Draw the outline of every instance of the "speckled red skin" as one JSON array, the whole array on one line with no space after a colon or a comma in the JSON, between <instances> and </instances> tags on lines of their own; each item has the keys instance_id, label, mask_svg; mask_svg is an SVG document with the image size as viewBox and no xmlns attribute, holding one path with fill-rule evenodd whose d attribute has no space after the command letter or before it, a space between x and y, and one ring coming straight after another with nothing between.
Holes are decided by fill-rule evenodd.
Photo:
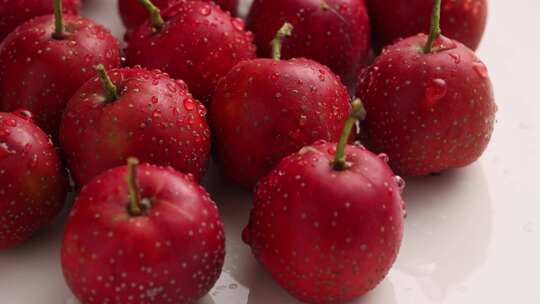
<instances>
[{"instance_id":1,"label":"speckled red skin","mask_svg":"<svg viewBox=\"0 0 540 304\"><path fill-rule=\"evenodd\" d=\"M434 52L425 55L422 51L427 39L426 35L421 34L401 41L385 49L368 70L362 74L357 93L363 102L367 113L364 129L368 136L371 147L377 152L386 152L390 157L390 164L398 174L410 176L425 175L468 165L479 158L489 143L493 129L497 109L494 99L491 83L485 66L472 51L463 45L447 38L441 37L435 41Z\"/></svg>"},{"instance_id":2,"label":"speckled red skin","mask_svg":"<svg viewBox=\"0 0 540 304\"><path fill-rule=\"evenodd\" d=\"M61 144L72 174L80 188L105 170L122 165L130 155L136 157L143 162L166 166L171 166L182 172L194 174L196 181L203 176L206 170L210 152L210 131L205 117L206 109L201 103L193 99L182 81L175 81L163 73L139 68L126 68L109 71L110 77L117 87L121 95L117 101L106 102L105 93L101 83L97 77L90 80L76 93L67 106L62 122L60 136Z\"/></svg>"},{"instance_id":3,"label":"speckled red skin","mask_svg":"<svg viewBox=\"0 0 540 304\"><path fill-rule=\"evenodd\" d=\"M52 0L19 0L15 1L11 0L0 0L0 41L2 40L19 25L35 17L54 13L54 4ZM79 14L80 4L80 0L62 0L62 6L64 13L75 15Z\"/></svg>"},{"instance_id":4,"label":"speckled red skin","mask_svg":"<svg viewBox=\"0 0 540 304\"><path fill-rule=\"evenodd\" d=\"M220 275L225 255L225 239L223 225L216 206L206 191L189 177L170 169L145 164L138 167L138 182L142 197L151 199L152 206L142 216L134 217L128 213L129 198L126 180L127 167L119 167L106 172L84 187L74 206L66 227L62 249L62 266L65 278L70 288L82 304L95 303L131 303L135 304L192 303L208 292Z\"/></svg>"},{"instance_id":5,"label":"speckled red skin","mask_svg":"<svg viewBox=\"0 0 540 304\"><path fill-rule=\"evenodd\" d=\"M142 6L138 0L119 0L118 3L119 12L123 22L127 29L131 29L138 26L148 19L149 15L146 9ZM236 13L238 5L238 0L214 0L221 8L234 14ZM152 3L162 10L166 9L169 5L180 0L152 0ZM208 2L213 0L202 0Z\"/></svg>"},{"instance_id":6,"label":"speckled red skin","mask_svg":"<svg viewBox=\"0 0 540 304\"><path fill-rule=\"evenodd\" d=\"M433 4L433 0L367 0L370 15L374 31L374 41L381 47L392 44L399 38L404 38L421 33L428 33L429 30ZM485 29L488 12L488 7L487 0L449 0L442 2L441 13L441 27L446 36L459 41L463 43L473 50L477 49L481 41Z\"/></svg>"},{"instance_id":7,"label":"speckled red skin","mask_svg":"<svg viewBox=\"0 0 540 304\"><path fill-rule=\"evenodd\" d=\"M324 1L330 9L323 7L323 1L307 0L255 0L251 8L248 20L248 28L253 31L259 54L264 57L271 57L271 47L270 43L281 26L287 21L294 26L292 36L284 39L282 53L283 59L304 57L312 59L328 66L343 79L344 83L349 85L355 83L358 68L366 63L370 47L370 25L366 6L363 0L328 0Z\"/></svg>"},{"instance_id":8,"label":"speckled red skin","mask_svg":"<svg viewBox=\"0 0 540 304\"><path fill-rule=\"evenodd\" d=\"M28 239L37 230L42 226L50 222L61 210L65 200L67 191L67 184L62 166L56 151L47 135L32 122L30 118L20 114L8 113L0 113L0 249L13 247Z\"/></svg>"},{"instance_id":9,"label":"speckled red skin","mask_svg":"<svg viewBox=\"0 0 540 304\"><path fill-rule=\"evenodd\" d=\"M306 303L343 303L364 294L378 285L387 274L396 259L401 243L403 232L404 205L400 193L402 189L392 171L381 158L359 146L347 146L346 157L351 167L343 171L335 171L330 164L334 157L336 143L317 142L284 159L265 177L258 183L254 197L254 203L249 224L244 231L243 238L252 248L254 255L279 284L291 294Z\"/></svg>"},{"instance_id":10,"label":"speckled red skin","mask_svg":"<svg viewBox=\"0 0 540 304\"><path fill-rule=\"evenodd\" d=\"M271 59L257 59L240 63L220 81L210 109L210 119L214 135L216 157L226 174L236 182L245 187L251 187L284 157L319 139L337 141L350 108L347 91L336 75L323 65L308 59L294 59L286 61L279 61Z\"/></svg>"},{"instance_id":11,"label":"speckled red skin","mask_svg":"<svg viewBox=\"0 0 540 304\"><path fill-rule=\"evenodd\" d=\"M97 64L102 64L107 68L120 67L120 49L117 41L108 30L88 19L76 16L64 15L66 30L66 39L58 40L51 37L54 31L54 18L51 14L35 18L21 25L4 40L0 46L0 109L4 111L12 111L22 107L34 112L36 122L45 132L52 135L56 140L62 114L68 101L82 84L96 74L94 68Z\"/></svg>"},{"instance_id":12,"label":"speckled red skin","mask_svg":"<svg viewBox=\"0 0 540 304\"><path fill-rule=\"evenodd\" d=\"M241 19L233 18L222 10L214 3L207 3L199 1L179 1L161 13L166 23L163 29L157 33L153 30L148 21L137 28L131 37L126 52L129 65L139 64L148 68L158 68L168 73L174 78L184 80L195 97L205 103L211 99L218 81L234 66L240 61L255 58L255 47L252 42L252 34L244 30L244 25Z\"/></svg>"}]
</instances>

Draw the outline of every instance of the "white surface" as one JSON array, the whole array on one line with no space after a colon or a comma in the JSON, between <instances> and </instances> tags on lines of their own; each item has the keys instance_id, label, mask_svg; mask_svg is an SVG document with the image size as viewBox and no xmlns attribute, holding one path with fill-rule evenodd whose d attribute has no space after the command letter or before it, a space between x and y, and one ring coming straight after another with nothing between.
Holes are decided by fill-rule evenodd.
<instances>
[{"instance_id":1,"label":"white surface","mask_svg":"<svg viewBox=\"0 0 540 304\"><path fill-rule=\"evenodd\" d=\"M433 304L501 303L540 304L540 198L539 189L540 107L538 103L540 72L540 42L537 31L540 27L540 2L533 0L502 1L492 0L491 4L489 26L479 54L490 68L500 110L494 140L481 161L468 168L447 173L442 176L408 181L405 197L409 207L405 239L399 259L389 277L374 291L353 304ZM250 205L250 195L231 186L224 187L217 177L212 177L206 184L221 208L227 231L227 257L223 275L217 285L200 304L299 304L275 284L256 262L240 238L241 229L246 222ZM76 303L63 281L59 261L59 253L62 224L60 219L56 225L45 230L26 244L16 249L0 253L0 303L21 304L53 304ZM85 13L112 28L118 37L123 35L113 0L90 0Z\"/></svg>"}]
</instances>

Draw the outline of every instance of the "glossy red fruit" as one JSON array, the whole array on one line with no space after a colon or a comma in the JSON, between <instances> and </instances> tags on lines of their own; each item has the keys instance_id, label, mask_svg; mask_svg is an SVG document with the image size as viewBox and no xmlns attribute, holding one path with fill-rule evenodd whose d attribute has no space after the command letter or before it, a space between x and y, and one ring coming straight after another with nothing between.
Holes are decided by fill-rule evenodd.
<instances>
[{"instance_id":1,"label":"glossy red fruit","mask_svg":"<svg viewBox=\"0 0 540 304\"><path fill-rule=\"evenodd\" d=\"M196 180L200 180L206 169L210 151L210 131L205 118L206 108L189 94L183 81L175 81L163 73L139 68L124 68L110 71L110 78L117 91L116 96L110 97L100 78L96 77L86 83L69 102L62 122L60 136L62 147L77 185L82 186L105 170L122 165L128 156L136 156L142 161L165 166L171 166L182 172L193 174Z\"/></svg>"},{"instance_id":2,"label":"glossy red fruit","mask_svg":"<svg viewBox=\"0 0 540 304\"><path fill-rule=\"evenodd\" d=\"M35 17L36 17L53 13L54 9L53 0L22 0L12 1L5 0L0 3L0 41L2 40L19 25ZM78 14L80 7L80 0L62 0L63 9L64 13L74 15Z\"/></svg>"},{"instance_id":3,"label":"glossy red fruit","mask_svg":"<svg viewBox=\"0 0 540 304\"><path fill-rule=\"evenodd\" d=\"M306 303L344 303L373 289L387 274L395 260L399 250L403 233L404 204L400 194L404 186L403 180L395 175L385 162L385 157L380 157L359 146L346 145L342 137L344 161L342 166L336 166L336 144L320 141L303 148L298 152L285 158L265 177L258 183L254 196L254 203L249 224L244 231L243 238L251 247L255 256L277 282L291 294Z\"/></svg>"},{"instance_id":4,"label":"glossy red fruit","mask_svg":"<svg viewBox=\"0 0 540 304\"><path fill-rule=\"evenodd\" d=\"M118 42L112 35L110 31L88 19L81 17L67 15L63 17L64 26L61 30L61 37L56 35L55 24L55 16L47 15L30 20L19 27L6 38L0 46L0 109L4 111L10 111L20 108L26 108L34 113L36 122L44 131L56 138L62 114L67 102L81 85L95 74L94 66L101 63L107 67L112 68L120 66L120 52Z\"/></svg>"},{"instance_id":5,"label":"glossy red fruit","mask_svg":"<svg viewBox=\"0 0 540 304\"><path fill-rule=\"evenodd\" d=\"M210 119L214 134L216 156L225 173L236 182L246 187L251 187L285 156L318 139L337 140L349 109L349 99L347 91L337 76L326 67L314 61L306 59L278 60L272 59L257 59L241 62L220 81L210 109Z\"/></svg>"},{"instance_id":6,"label":"glossy red fruit","mask_svg":"<svg viewBox=\"0 0 540 304\"><path fill-rule=\"evenodd\" d=\"M56 151L47 135L32 122L30 111L20 110L13 113L0 113L0 249L12 247L26 240L38 229L52 220L61 210L65 200L67 191L67 184L62 166Z\"/></svg>"},{"instance_id":7,"label":"glossy red fruit","mask_svg":"<svg viewBox=\"0 0 540 304\"><path fill-rule=\"evenodd\" d=\"M284 59L304 57L317 61L328 66L343 79L346 84L351 84L355 82L358 68L366 63L370 47L370 29L368 13L364 0L328 0L324 1L306 0L255 0L251 8L248 20L248 27L253 31L259 54L264 57L269 57L271 53L270 43L278 29L286 22L291 23L295 29L292 35L284 40L282 52Z\"/></svg>"},{"instance_id":8,"label":"glossy red fruit","mask_svg":"<svg viewBox=\"0 0 540 304\"><path fill-rule=\"evenodd\" d=\"M252 43L252 34L244 30L243 20L233 18L222 10L216 4L197 1L179 1L162 12L163 21L155 20L143 24L134 31L126 51L127 58L130 65L139 64L148 68L158 68L168 73L174 78L184 80L195 97L206 103L211 99L218 81L235 65L242 60L255 58L255 47Z\"/></svg>"},{"instance_id":9,"label":"glossy red fruit","mask_svg":"<svg viewBox=\"0 0 540 304\"><path fill-rule=\"evenodd\" d=\"M365 124L370 143L375 151L387 153L390 157L391 165L399 174L413 176L435 173L448 169L466 166L479 158L488 145L493 129L497 107L494 102L492 87L486 67L470 49L460 43L440 35L434 41L431 51L425 52L427 37L423 33L401 41L386 48L373 64L361 77L357 93L363 101L368 114Z\"/></svg>"},{"instance_id":10,"label":"glossy red fruit","mask_svg":"<svg viewBox=\"0 0 540 304\"><path fill-rule=\"evenodd\" d=\"M394 43L397 38L405 38L422 32L426 33L430 23L431 9L434 0L367 0L374 31L374 40L381 47ZM445 35L466 45L474 51L479 45L485 29L488 12L488 7L487 0L452 0L443 2L441 25Z\"/></svg>"},{"instance_id":11,"label":"glossy red fruit","mask_svg":"<svg viewBox=\"0 0 540 304\"><path fill-rule=\"evenodd\" d=\"M131 29L141 24L148 19L148 13L141 4L138 0L119 0L118 3L119 12L123 22L127 29ZM213 2L217 3L222 9L230 12L235 15L238 5L238 0L214 0ZM154 0L152 1L159 9L163 10L178 0ZM210 2L212 0L202 0L206 2Z\"/></svg>"},{"instance_id":12,"label":"glossy red fruit","mask_svg":"<svg viewBox=\"0 0 540 304\"><path fill-rule=\"evenodd\" d=\"M213 286L221 272L225 253L225 241L223 225L216 206L206 191L188 176L166 168L145 164L136 168L132 166L133 178L129 178L130 187L126 181L130 169L125 166L106 171L82 189L67 223L62 248L62 266L65 278L70 288L82 304L97 303L131 303L135 304L190 303L203 296Z\"/></svg>"}]
</instances>

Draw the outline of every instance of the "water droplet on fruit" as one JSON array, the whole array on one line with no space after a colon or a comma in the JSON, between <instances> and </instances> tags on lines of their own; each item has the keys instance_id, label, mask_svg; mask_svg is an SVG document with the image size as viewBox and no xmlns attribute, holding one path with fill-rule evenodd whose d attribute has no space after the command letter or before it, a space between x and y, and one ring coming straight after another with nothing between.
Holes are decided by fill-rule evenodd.
<instances>
[{"instance_id":1,"label":"water droplet on fruit","mask_svg":"<svg viewBox=\"0 0 540 304\"><path fill-rule=\"evenodd\" d=\"M3 122L4 125L10 127L16 127L17 125L16 121L13 119L5 119Z\"/></svg>"},{"instance_id":2,"label":"water droplet on fruit","mask_svg":"<svg viewBox=\"0 0 540 304\"><path fill-rule=\"evenodd\" d=\"M274 81L277 81L279 78L279 73L274 73L271 75L271 79Z\"/></svg>"},{"instance_id":3,"label":"water droplet on fruit","mask_svg":"<svg viewBox=\"0 0 540 304\"><path fill-rule=\"evenodd\" d=\"M0 128L0 138L4 138L8 136L9 134L10 136L10 130L9 130L5 128Z\"/></svg>"},{"instance_id":4,"label":"water droplet on fruit","mask_svg":"<svg viewBox=\"0 0 540 304\"><path fill-rule=\"evenodd\" d=\"M380 158L383 162L388 163L389 161L389 157L388 155L384 153L380 153L379 155L378 153L379 160Z\"/></svg>"},{"instance_id":5,"label":"water droplet on fruit","mask_svg":"<svg viewBox=\"0 0 540 304\"><path fill-rule=\"evenodd\" d=\"M175 81L177 85L179 85L183 90L187 90L187 88L188 88L186 83L183 80L179 79Z\"/></svg>"},{"instance_id":6,"label":"water droplet on fruit","mask_svg":"<svg viewBox=\"0 0 540 304\"><path fill-rule=\"evenodd\" d=\"M235 29L239 31L243 31L245 26L244 21L242 19L238 18L234 18L232 22L232 24Z\"/></svg>"},{"instance_id":7,"label":"water droplet on fruit","mask_svg":"<svg viewBox=\"0 0 540 304\"><path fill-rule=\"evenodd\" d=\"M441 99L445 97L448 91L448 89L446 81L442 79L438 78L433 80L427 85L426 89L425 94L426 99L429 104L432 104Z\"/></svg>"},{"instance_id":8,"label":"water droplet on fruit","mask_svg":"<svg viewBox=\"0 0 540 304\"><path fill-rule=\"evenodd\" d=\"M307 122L307 116L302 114L301 116L300 114L299 121L299 125L301 126L305 126Z\"/></svg>"},{"instance_id":9,"label":"water droplet on fruit","mask_svg":"<svg viewBox=\"0 0 540 304\"><path fill-rule=\"evenodd\" d=\"M13 112L13 113L19 117L29 121L33 119L33 115L29 110L23 109L19 109Z\"/></svg>"},{"instance_id":10,"label":"water droplet on fruit","mask_svg":"<svg viewBox=\"0 0 540 304\"><path fill-rule=\"evenodd\" d=\"M157 104L159 101L157 97L156 96L152 96L151 99L151 101L153 104Z\"/></svg>"},{"instance_id":11,"label":"water droplet on fruit","mask_svg":"<svg viewBox=\"0 0 540 304\"><path fill-rule=\"evenodd\" d=\"M455 64L459 64L461 62L461 58L459 54L451 53L447 54L452 58Z\"/></svg>"},{"instance_id":12,"label":"water droplet on fruit","mask_svg":"<svg viewBox=\"0 0 540 304\"><path fill-rule=\"evenodd\" d=\"M334 146L332 146L328 148L327 152L332 155L334 155L336 152L336 147Z\"/></svg>"},{"instance_id":13,"label":"water droplet on fruit","mask_svg":"<svg viewBox=\"0 0 540 304\"><path fill-rule=\"evenodd\" d=\"M191 111L195 109L195 103L193 99L189 98L186 98L183 103L184 107L187 111Z\"/></svg>"},{"instance_id":14,"label":"water droplet on fruit","mask_svg":"<svg viewBox=\"0 0 540 304\"><path fill-rule=\"evenodd\" d=\"M200 10L201 15L206 16L210 15L211 11L211 9L209 5L205 5L201 7Z\"/></svg>"},{"instance_id":15,"label":"water droplet on fruit","mask_svg":"<svg viewBox=\"0 0 540 304\"><path fill-rule=\"evenodd\" d=\"M38 155L36 154L34 154L30 160L28 164L28 166L30 169L34 169L37 165L38 161Z\"/></svg>"},{"instance_id":16,"label":"water droplet on fruit","mask_svg":"<svg viewBox=\"0 0 540 304\"><path fill-rule=\"evenodd\" d=\"M483 78L487 78L488 76L488 72L487 68L484 63L480 62L476 62L473 64L473 68L478 75Z\"/></svg>"},{"instance_id":17,"label":"water droplet on fruit","mask_svg":"<svg viewBox=\"0 0 540 304\"><path fill-rule=\"evenodd\" d=\"M398 188L401 194L403 192L406 186L406 182L405 181L402 177L398 176L395 176L394 179L395 182L398 187Z\"/></svg>"},{"instance_id":18,"label":"water droplet on fruit","mask_svg":"<svg viewBox=\"0 0 540 304\"><path fill-rule=\"evenodd\" d=\"M407 211L407 207L405 201L402 201L401 205L403 213L403 217L406 218L407 218L408 214Z\"/></svg>"},{"instance_id":19,"label":"water droplet on fruit","mask_svg":"<svg viewBox=\"0 0 540 304\"><path fill-rule=\"evenodd\" d=\"M177 91L177 86L172 83L168 83L167 86L168 90L173 93L176 93Z\"/></svg>"},{"instance_id":20,"label":"water droplet on fruit","mask_svg":"<svg viewBox=\"0 0 540 304\"><path fill-rule=\"evenodd\" d=\"M362 144L360 141L354 141L353 145L358 148L362 150L366 150L365 146L363 145Z\"/></svg>"},{"instance_id":21,"label":"water droplet on fruit","mask_svg":"<svg viewBox=\"0 0 540 304\"><path fill-rule=\"evenodd\" d=\"M0 142L0 159L7 157L9 154L13 154L14 152L9 149L9 147L6 143L2 142Z\"/></svg>"}]
</instances>

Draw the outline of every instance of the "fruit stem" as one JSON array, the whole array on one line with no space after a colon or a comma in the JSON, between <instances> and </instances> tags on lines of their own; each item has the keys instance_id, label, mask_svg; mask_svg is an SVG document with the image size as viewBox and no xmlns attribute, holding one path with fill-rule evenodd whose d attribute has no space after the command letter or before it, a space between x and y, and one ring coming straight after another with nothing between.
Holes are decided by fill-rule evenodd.
<instances>
[{"instance_id":1,"label":"fruit stem","mask_svg":"<svg viewBox=\"0 0 540 304\"><path fill-rule=\"evenodd\" d=\"M140 216L142 213L140 192L138 188L137 181L137 167L139 163L138 159L133 157L129 157L127 161L128 172L127 179L129 195L130 202L128 208L129 213L133 216Z\"/></svg>"},{"instance_id":2,"label":"fruit stem","mask_svg":"<svg viewBox=\"0 0 540 304\"><path fill-rule=\"evenodd\" d=\"M293 26L289 23L285 22L281 28L279 29L271 43L272 47L272 55L273 59L278 60L282 59L281 58L281 53L282 45L284 38L292 35Z\"/></svg>"},{"instance_id":3,"label":"fruit stem","mask_svg":"<svg viewBox=\"0 0 540 304\"><path fill-rule=\"evenodd\" d=\"M54 12L55 26L55 30L52 36L54 39L58 39L59 40L64 38L64 24L63 19L62 4L62 0L54 0Z\"/></svg>"},{"instance_id":4,"label":"fruit stem","mask_svg":"<svg viewBox=\"0 0 540 304\"><path fill-rule=\"evenodd\" d=\"M440 22L441 14L441 4L442 0L434 0L432 15L429 35L428 40L423 50L425 54L429 53L431 52L434 40L438 38L441 34Z\"/></svg>"},{"instance_id":5,"label":"fruit stem","mask_svg":"<svg viewBox=\"0 0 540 304\"><path fill-rule=\"evenodd\" d=\"M117 88L112 81L108 75L103 65L99 64L98 66L97 64L96 70L104 88L106 95L106 102L110 102L114 101L118 99L118 92Z\"/></svg>"},{"instance_id":6,"label":"fruit stem","mask_svg":"<svg viewBox=\"0 0 540 304\"><path fill-rule=\"evenodd\" d=\"M350 112L349 116L345 123L339 142L336 148L335 158L331 164L334 170L341 171L347 169L349 165L346 160L346 156L345 149L347 144L349 140L352 129L357 121L365 119L366 113L361 100L357 98L352 103L352 108Z\"/></svg>"},{"instance_id":7,"label":"fruit stem","mask_svg":"<svg viewBox=\"0 0 540 304\"><path fill-rule=\"evenodd\" d=\"M150 20L153 28L158 31L161 30L164 25L164 21L161 15L161 13L160 9L153 4L150 0L139 0L140 3L145 7L148 12L150 16Z\"/></svg>"}]
</instances>

